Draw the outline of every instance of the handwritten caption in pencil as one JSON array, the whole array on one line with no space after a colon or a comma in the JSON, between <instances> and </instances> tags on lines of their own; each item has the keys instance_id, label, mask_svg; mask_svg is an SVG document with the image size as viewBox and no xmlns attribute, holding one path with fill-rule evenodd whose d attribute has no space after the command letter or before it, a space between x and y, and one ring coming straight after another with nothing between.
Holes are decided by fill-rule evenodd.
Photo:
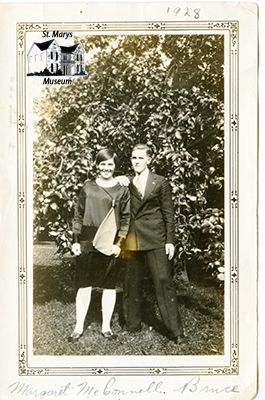
<instances>
[{"instance_id":1,"label":"handwritten caption in pencil","mask_svg":"<svg viewBox=\"0 0 265 400\"><path fill-rule=\"evenodd\" d=\"M69 398L92 399L112 399L117 400L135 398L141 399L146 395L160 395L170 394L174 396L174 393L180 397L184 394L212 394L216 395L223 400L225 395L230 395L226 398L232 399L231 395L240 393L239 385L229 384L211 385L209 380L200 378L199 376L194 376L173 388L168 388L165 381L159 380L146 381L142 386L139 383L134 386L125 387L124 382L119 382L119 379L114 377L110 378L98 385L94 385L88 381L83 381L77 384L68 381L65 385L57 385L39 388L26 382L13 382L8 388L10 394L16 398L19 394L19 398L36 399L42 400L47 399Z\"/></svg>"},{"instance_id":2,"label":"handwritten caption in pencil","mask_svg":"<svg viewBox=\"0 0 265 400\"><path fill-rule=\"evenodd\" d=\"M167 7L167 8L166 12L168 16L176 17L180 18L189 19L193 19L197 20L200 19L201 14L201 10L200 8L180 7Z\"/></svg>"}]
</instances>

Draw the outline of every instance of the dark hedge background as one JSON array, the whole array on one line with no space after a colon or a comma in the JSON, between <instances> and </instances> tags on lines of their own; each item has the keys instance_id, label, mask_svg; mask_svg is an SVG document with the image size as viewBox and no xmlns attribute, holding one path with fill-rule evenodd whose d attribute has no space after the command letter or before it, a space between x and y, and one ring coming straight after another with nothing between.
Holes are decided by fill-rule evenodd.
<instances>
[{"instance_id":1,"label":"dark hedge background","mask_svg":"<svg viewBox=\"0 0 265 400\"><path fill-rule=\"evenodd\" d=\"M196 270L197 276L205 277L221 284L224 279L224 105L224 41L222 35L148 35L100 36L96 35L79 38L89 56L87 61L85 77L72 78L72 85L57 87L48 87L44 96L35 103L35 110L39 118L36 126L38 138L34 145L34 241L55 239L61 254L69 251L72 237L71 223L75 198L84 181L95 176L92 159L101 147L110 146L116 151L120 161L117 174L127 174L130 170L130 154L133 145L138 142L148 143L154 150L152 170L167 177L171 185L175 208L176 234L177 240L175 265L187 265Z\"/></svg>"}]
</instances>

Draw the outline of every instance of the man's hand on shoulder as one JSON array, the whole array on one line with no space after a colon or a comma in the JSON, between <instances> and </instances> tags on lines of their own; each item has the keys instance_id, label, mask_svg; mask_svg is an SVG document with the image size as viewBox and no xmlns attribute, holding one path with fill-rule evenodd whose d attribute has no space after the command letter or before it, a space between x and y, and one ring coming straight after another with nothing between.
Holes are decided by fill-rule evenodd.
<instances>
[{"instance_id":1,"label":"man's hand on shoulder","mask_svg":"<svg viewBox=\"0 0 265 400\"><path fill-rule=\"evenodd\" d=\"M115 180L122 186L127 186L125 187L129 186L130 182L129 178L127 176L123 175L115 177Z\"/></svg>"},{"instance_id":2,"label":"man's hand on shoulder","mask_svg":"<svg viewBox=\"0 0 265 400\"><path fill-rule=\"evenodd\" d=\"M173 244L171 243L167 243L165 245L165 249L166 255L167 255L169 260L172 260L173 256L174 256L175 248Z\"/></svg>"}]
</instances>

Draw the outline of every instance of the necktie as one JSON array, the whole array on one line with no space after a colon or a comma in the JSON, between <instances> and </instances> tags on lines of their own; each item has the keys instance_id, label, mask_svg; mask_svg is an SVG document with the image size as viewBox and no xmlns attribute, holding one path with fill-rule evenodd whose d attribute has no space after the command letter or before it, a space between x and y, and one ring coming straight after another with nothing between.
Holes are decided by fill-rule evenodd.
<instances>
[{"instance_id":1,"label":"necktie","mask_svg":"<svg viewBox=\"0 0 265 400\"><path fill-rule=\"evenodd\" d=\"M139 174L137 174L134 179L134 184L136 187L138 191L141 196L142 199L143 197L143 186L141 178L141 175Z\"/></svg>"}]
</instances>

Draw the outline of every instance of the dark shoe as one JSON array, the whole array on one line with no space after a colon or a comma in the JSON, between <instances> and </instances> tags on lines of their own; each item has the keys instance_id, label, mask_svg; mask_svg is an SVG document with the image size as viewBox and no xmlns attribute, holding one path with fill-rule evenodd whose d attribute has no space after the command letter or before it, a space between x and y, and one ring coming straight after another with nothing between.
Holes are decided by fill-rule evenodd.
<instances>
[{"instance_id":1,"label":"dark shoe","mask_svg":"<svg viewBox=\"0 0 265 400\"><path fill-rule=\"evenodd\" d=\"M185 338L185 335L183 334L175 336L172 335L168 337L168 339L176 344L179 344L181 341L181 339Z\"/></svg>"},{"instance_id":2,"label":"dark shoe","mask_svg":"<svg viewBox=\"0 0 265 400\"><path fill-rule=\"evenodd\" d=\"M176 344L179 344L179 336L175 336L177 337L173 337L169 338L170 341Z\"/></svg>"},{"instance_id":3,"label":"dark shoe","mask_svg":"<svg viewBox=\"0 0 265 400\"><path fill-rule=\"evenodd\" d=\"M106 331L108 332L101 332L102 336L106 339L108 340L112 340L117 338L117 335L112 333L111 331Z\"/></svg>"},{"instance_id":4,"label":"dark shoe","mask_svg":"<svg viewBox=\"0 0 265 400\"><path fill-rule=\"evenodd\" d=\"M83 333L81 333L73 332L68 338L68 342L74 343L75 342L76 342L82 337Z\"/></svg>"},{"instance_id":5,"label":"dark shoe","mask_svg":"<svg viewBox=\"0 0 265 400\"><path fill-rule=\"evenodd\" d=\"M134 328L126 328L127 331L131 333L135 333L141 331L142 329L142 325L140 325Z\"/></svg>"}]
</instances>

